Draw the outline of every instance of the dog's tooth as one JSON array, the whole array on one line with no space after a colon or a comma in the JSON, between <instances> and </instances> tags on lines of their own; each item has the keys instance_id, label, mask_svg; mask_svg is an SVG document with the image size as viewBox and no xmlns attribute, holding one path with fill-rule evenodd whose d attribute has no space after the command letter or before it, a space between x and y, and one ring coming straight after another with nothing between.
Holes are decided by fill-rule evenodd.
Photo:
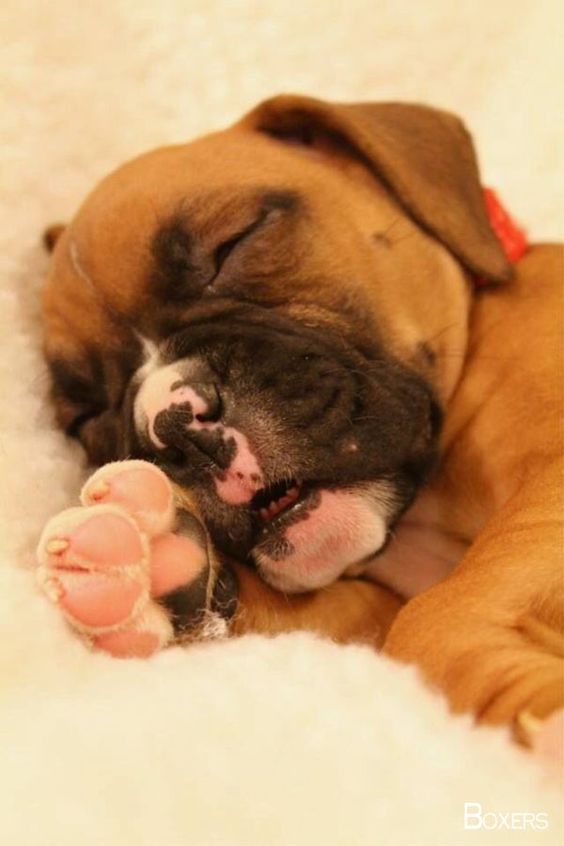
<instances>
[{"instance_id":1,"label":"dog's tooth","mask_svg":"<svg viewBox=\"0 0 564 846\"><path fill-rule=\"evenodd\" d=\"M295 502L298 498L298 494L297 489L295 492L289 491L283 498L280 502L281 506L284 507Z\"/></svg>"},{"instance_id":2,"label":"dog's tooth","mask_svg":"<svg viewBox=\"0 0 564 846\"><path fill-rule=\"evenodd\" d=\"M46 545L45 549L48 554L60 554L65 551L69 545L69 541L65 539L59 538L54 538L49 541Z\"/></svg>"},{"instance_id":3,"label":"dog's tooth","mask_svg":"<svg viewBox=\"0 0 564 846\"><path fill-rule=\"evenodd\" d=\"M294 503L299 497L301 489L301 485L297 483L290 488L286 489L278 498L271 499L269 503L257 511L263 521L270 521L284 510L288 506ZM282 486L278 485L279 489Z\"/></svg>"}]
</instances>

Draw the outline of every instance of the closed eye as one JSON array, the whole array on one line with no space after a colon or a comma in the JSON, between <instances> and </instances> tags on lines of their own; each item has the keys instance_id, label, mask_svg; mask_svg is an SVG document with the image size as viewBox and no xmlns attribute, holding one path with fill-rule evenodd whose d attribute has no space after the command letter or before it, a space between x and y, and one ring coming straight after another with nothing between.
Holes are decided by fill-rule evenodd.
<instances>
[{"instance_id":1,"label":"closed eye","mask_svg":"<svg viewBox=\"0 0 564 846\"><path fill-rule=\"evenodd\" d=\"M241 231L219 245L214 251L213 255L215 274L208 284L212 284L220 273L223 266L233 251L245 240L253 234L265 223L267 219L275 209L264 206L257 218L249 225Z\"/></svg>"},{"instance_id":2,"label":"closed eye","mask_svg":"<svg viewBox=\"0 0 564 846\"><path fill-rule=\"evenodd\" d=\"M256 229L256 224L252 224L240 233L222 243L215 249L213 254L214 268L214 275L209 284L213 284L216 278L220 273L224 264L235 248Z\"/></svg>"},{"instance_id":3,"label":"closed eye","mask_svg":"<svg viewBox=\"0 0 564 846\"><path fill-rule=\"evenodd\" d=\"M301 200L297 192L272 189L259 191L252 209L245 213L246 220L248 213L252 215L250 222L226 238L215 245L203 244L201 235L196 235L191 231L190 218L191 213L190 204L183 205L182 210L174 214L159 227L152 240L151 250L154 261L150 284L159 298L168 302L186 302L199 297L217 281L233 252L262 228L293 212L301 206ZM223 229L230 214L242 214L250 198L243 198L237 207L218 209L218 213ZM194 213L197 220L197 208ZM233 226L238 226L234 219Z\"/></svg>"}]
</instances>

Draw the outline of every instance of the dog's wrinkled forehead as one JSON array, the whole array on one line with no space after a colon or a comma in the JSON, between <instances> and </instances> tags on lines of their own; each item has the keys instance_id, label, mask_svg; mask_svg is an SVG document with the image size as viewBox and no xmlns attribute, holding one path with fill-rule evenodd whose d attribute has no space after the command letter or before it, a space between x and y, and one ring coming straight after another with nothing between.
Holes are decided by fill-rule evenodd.
<instances>
[{"instance_id":1,"label":"dog's wrinkled forehead","mask_svg":"<svg viewBox=\"0 0 564 846\"><path fill-rule=\"evenodd\" d=\"M85 202L62 242L46 293L47 334L53 332L53 312L72 299L79 309L94 308L94 292L100 308L124 320L150 322L157 310L189 308L196 297L232 296L276 305L282 300L319 303L341 314L356 299L375 319L390 308L387 294L378 302L378 291L386 282L393 292L442 245L468 269L497 282L508 277L508 266L487 221L472 142L460 121L444 112L410 104L329 104L309 98L281 97L265 102L232 128L187 144L164 148L135 159L106 178ZM417 297L417 288L410 288L403 301ZM426 275L445 276L438 267Z\"/></svg>"},{"instance_id":2,"label":"dog's wrinkled forehead","mask_svg":"<svg viewBox=\"0 0 564 846\"><path fill-rule=\"evenodd\" d=\"M148 256L160 231L166 230L156 250L164 249L171 273L165 293L182 300L183 286L174 287L174 279L190 271L193 286L207 288L242 237L264 235L263 257L274 252L273 244L281 244L277 258L292 249L294 259L306 266L307 287L323 298L320 277L326 276L330 259L332 281L341 277L348 290L355 283L355 255L367 257L369 237L381 246L393 246L397 239L388 236L395 217L407 217L449 249L469 270L496 281L506 279L510 271L487 220L472 142L460 121L448 114L424 107L397 103L342 105L323 103L310 98L280 97L262 104L235 126L186 145L164 148L140 157L108 176L88 198L71 228L72 249L80 255L82 269L115 310L127 313L139 308L139 298L151 294L146 278ZM301 232L289 242L282 234L298 221ZM261 283L265 283L266 268L260 267Z\"/></svg>"},{"instance_id":3,"label":"dog's wrinkled forehead","mask_svg":"<svg viewBox=\"0 0 564 846\"><path fill-rule=\"evenodd\" d=\"M182 316L201 298L232 297L277 306L285 301L324 302L338 311L353 299L351 290L361 282L363 254L368 252L363 230L368 224L384 231L397 214L392 202L380 210L379 220L368 221L362 206L362 192L349 175L308 154L296 154L295 149L274 139L241 131L222 133L185 146L163 149L135 160L105 180L89 198L67 233L67 257L72 271L108 311L137 322L139 331L152 334L151 320ZM331 244L330 263L326 251Z\"/></svg>"}]
</instances>

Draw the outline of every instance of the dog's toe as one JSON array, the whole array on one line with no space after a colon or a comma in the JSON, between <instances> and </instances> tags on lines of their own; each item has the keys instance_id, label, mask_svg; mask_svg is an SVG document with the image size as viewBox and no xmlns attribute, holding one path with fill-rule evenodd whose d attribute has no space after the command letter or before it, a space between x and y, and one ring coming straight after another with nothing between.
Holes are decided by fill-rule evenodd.
<instances>
[{"instance_id":1,"label":"dog's toe","mask_svg":"<svg viewBox=\"0 0 564 846\"><path fill-rule=\"evenodd\" d=\"M532 747L535 754L544 765L549 775L562 781L564 774L564 709L559 709L546 719L532 735Z\"/></svg>"},{"instance_id":2,"label":"dog's toe","mask_svg":"<svg viewBox=\"0 0 564 846\"><path fill-rule=\"evenodd\" d=\"M175 513L174 499L171 485L165 474L153 464L139 460L127 460L104 465L91 476L83 487L80 498L83 505L106 504L112 503L120 506L127 511L145 533L151 536L168 531L172 526Z\"/></svg>"},{"instance_id":3,"label":"dog's toe","mask_svg":"<svg viewBox=\"0 0 564 846\"><path fill-rule=\"evenodd\" d=\"M173 628L166 611L155 602L150 602L139 616L128 625L120 629L104 633L93 638L93 645L115 657L124 658L146 658L157 652L171 641L173 637Z\"/></svg>"},{"instance_id":4,"label":"dog's toe","mask_svg":"<svg viewBox=\"0 0 564 846\"><path fill-rule=\"evenodd\" d=\"M46 526L38 547L39 570L38 576L46 591L76 627L88 633L123 624L140 612L150 598L149 547L134 521L114 506L96 506L88 509L76 508L67 510L53 518Z\"/></svg>"},{"instance_id":5,"label":"dog's toe","mask_svg":"<svg viewBox=\"0 0 564 846\"><path fill-rule=\"evenodd\" d=\"M208 564L207 550L195 539L172 533L168 533L154 539L151 543L151 594L155 597L161 597L194 581L203 571Z\"/></svg>"}]
</instances>

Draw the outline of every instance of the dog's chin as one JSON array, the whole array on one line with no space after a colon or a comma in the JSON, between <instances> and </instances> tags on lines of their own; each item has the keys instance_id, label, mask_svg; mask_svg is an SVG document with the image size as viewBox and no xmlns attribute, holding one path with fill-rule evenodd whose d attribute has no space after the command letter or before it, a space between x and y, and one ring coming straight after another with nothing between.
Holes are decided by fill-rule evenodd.
<instances>
[{"instance_id":1,"label":"dog's chin","mask_svg":"<svg viewBox=\"0 0 564 846\"><path fill-rule=\"evenodd\" d=\"M396 509L391 487L385 483L366 485L364 491L325 489L316 491L297 512L277 526L265 528L264 537L253 549L252 557L262 578L275 589L288 593L306 592L327 586L353 566L367 564L385 545L391 520Z\"/></svg>"}]
</instances>

